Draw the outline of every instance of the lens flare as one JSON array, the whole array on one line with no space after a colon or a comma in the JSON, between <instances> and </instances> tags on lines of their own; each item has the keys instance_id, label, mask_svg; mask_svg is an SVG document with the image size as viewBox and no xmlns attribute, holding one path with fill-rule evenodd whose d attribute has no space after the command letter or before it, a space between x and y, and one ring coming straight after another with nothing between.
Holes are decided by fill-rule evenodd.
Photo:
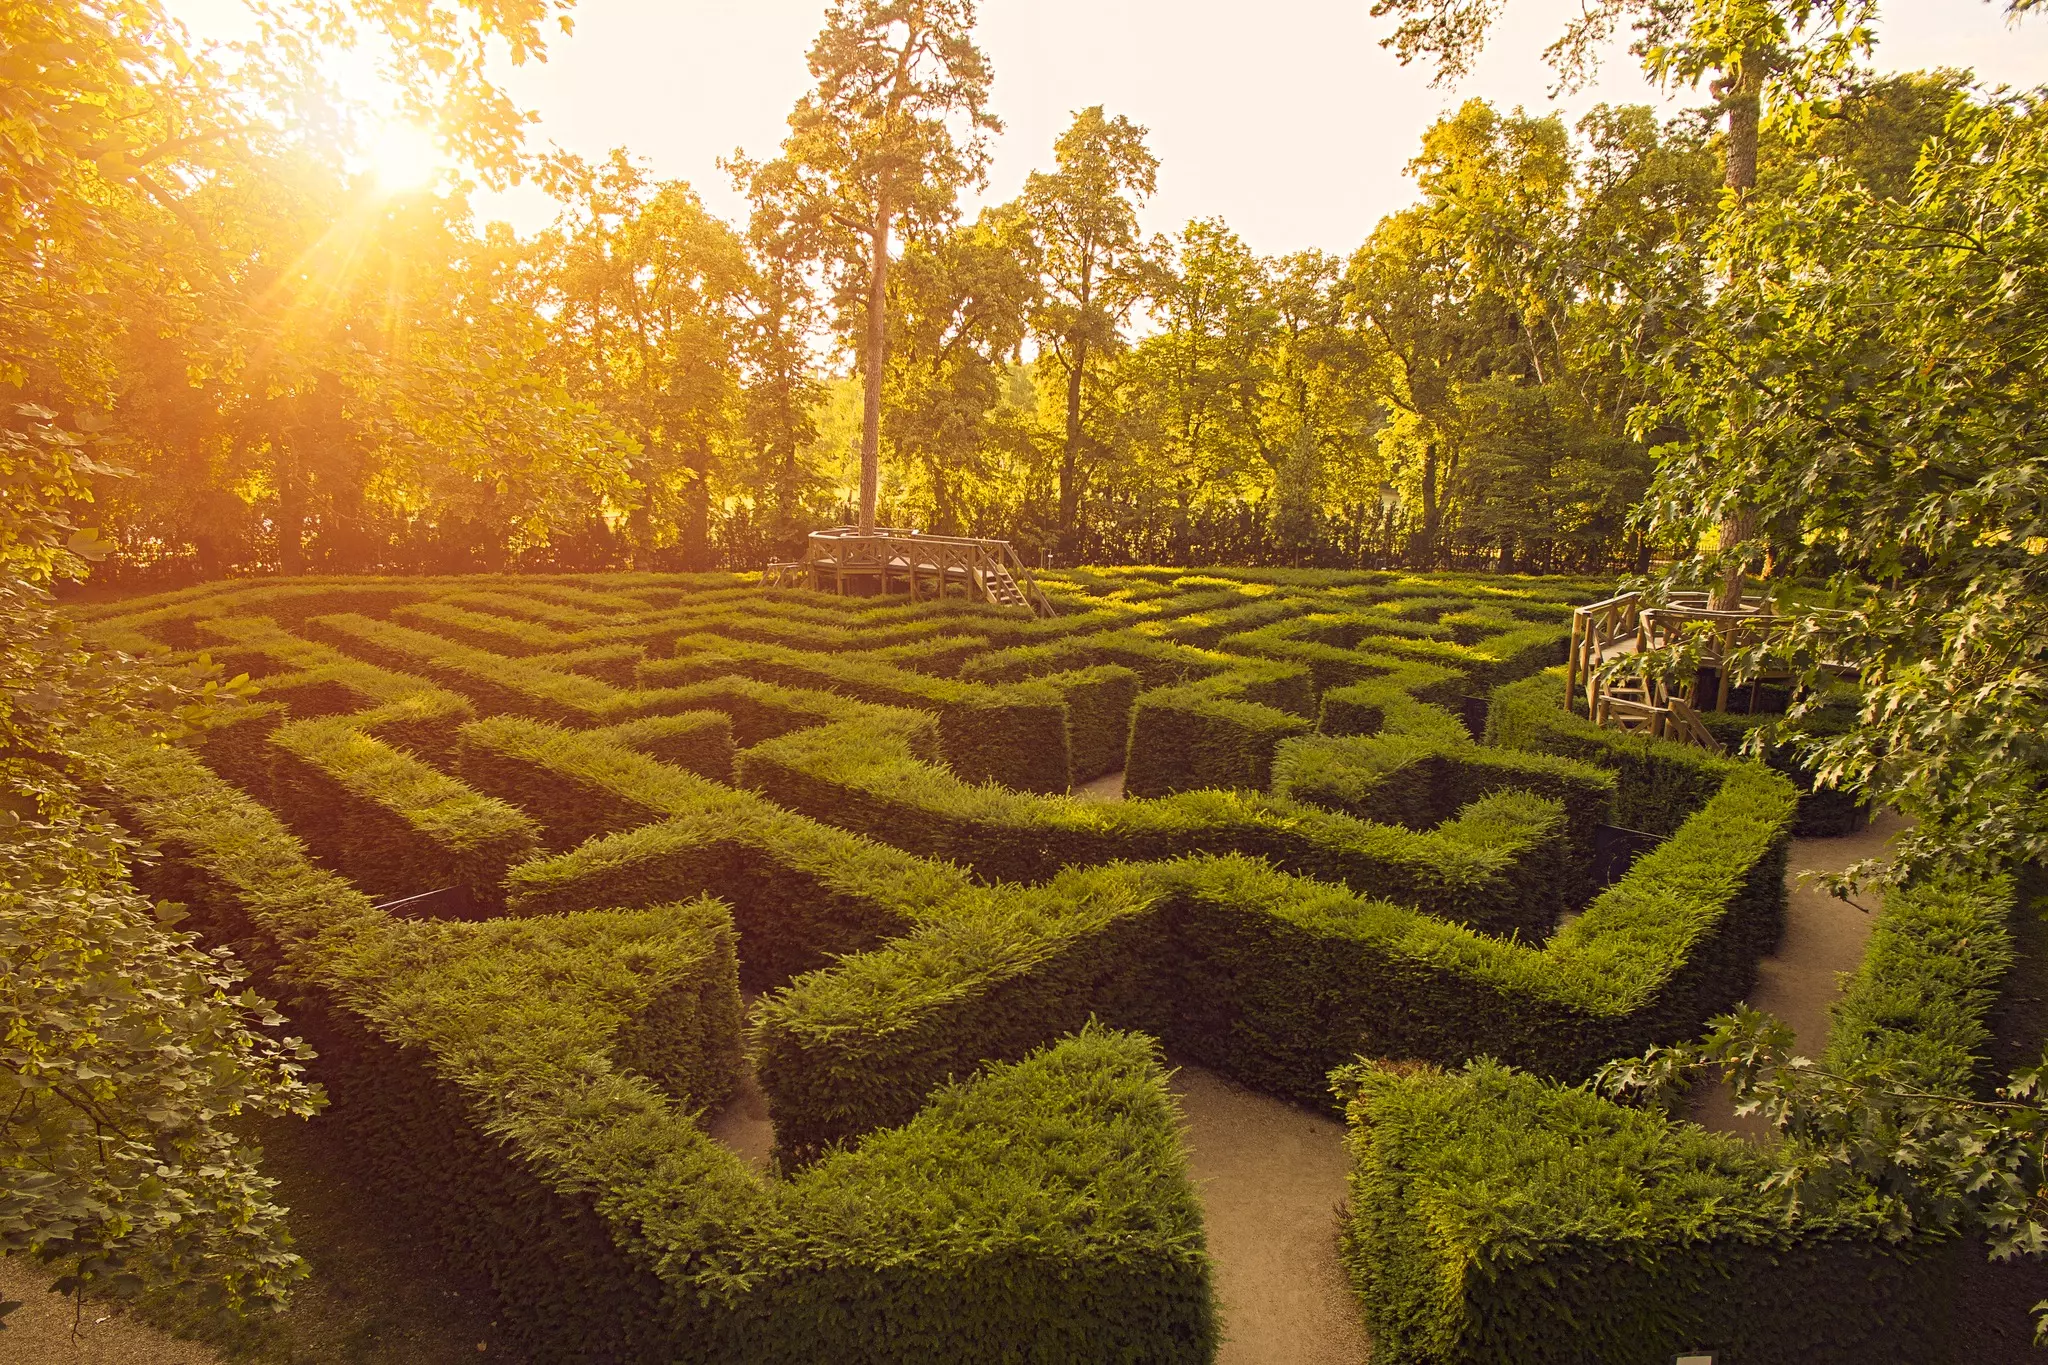
<instances>
[{"instance_id":1,"label":"lens flare","mask_svg":"<svg viewBox=\"0 0 2048 1365\"><path fill-rule=\"evenodd\" d=\"M402 123L391 123L383 126L370 146L369 167L379 189L391 193L422 189L431 185L448 167L447 160L429 133L413 125Z\"/></svg>"}]
</instances>

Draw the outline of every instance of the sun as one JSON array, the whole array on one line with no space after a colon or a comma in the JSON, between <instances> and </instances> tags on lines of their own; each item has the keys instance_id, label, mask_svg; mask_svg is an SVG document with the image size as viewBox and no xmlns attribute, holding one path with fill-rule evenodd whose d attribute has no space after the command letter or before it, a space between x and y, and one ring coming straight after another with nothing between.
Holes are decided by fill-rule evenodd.
<instances>
[{"instance_id":1,"label":"sun","mask_svg":"<svg viewBox=\"0 0 2048 1365\"><path fill-rule=\"evenodd\" d=\"M409 123L391 122L382 125L369 145L368 167L379 189L387 194L427 188L449 167L448 160L427 131Z\"/></svg>"}]
</instances>

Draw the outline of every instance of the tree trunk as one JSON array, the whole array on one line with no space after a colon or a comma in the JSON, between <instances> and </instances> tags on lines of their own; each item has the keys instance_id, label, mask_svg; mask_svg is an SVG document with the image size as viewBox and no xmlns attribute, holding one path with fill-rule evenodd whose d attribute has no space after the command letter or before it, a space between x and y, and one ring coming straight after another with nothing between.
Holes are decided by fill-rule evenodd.
<instances>
[{"instance_id":1,"label":"tree trunk","mask_svg":"<svg viewBox=\"0 0 2048 1365\"><path fill-rule=\"evenodd\" d=\"M1062 557L1071 563L1077 536L1078 504L1078 455L1082 439L1081 411L1087 348L1087 339L1081 336L1075 342L1074 361L1067 377L1065 438L1059 473L1059 543Z\"/></svg>"},{"instance_id":2,"label":"tree trunk","mask_svg":"<svg viewBox=\"0 0 2048 1365\"><path fill-rule=\"evenodd\" d=\"M776 502L775 542L781 553L794 555L800 551L797 523L797 449L794 440L784 443L781 455L778 483L775 494ZM786 422L784 430L790 429Z\"/></svg>"},{"instance_id":3,"label":"tree trunk","mask_svg":"<svg viewBox=\"0 0 2048 1365\"><path fill-rule=\"evenodd\" d=\"M1079 492L1077 473L1082 436L1082 407L1088 351L1087 325L1092 296L1093 248L1083 258L1077 310L1078 326L1073 341L1073 361L1067 377L1065 437L1059 475L1059 544L1063 559L1073 563L1076 548Z\"/></svg>"},{"instance_id":4,"label":"tree trunk","mask_svg":"<svg viewBox=\"0 0 2048 1365\"><path fill-rule=\"evenodd\" d=\"M1437 490L1437 469L1438 459L1436 442L1426 444L1422 482L1423 526L1418 538L1411 567L1425 570L1433 568L1436 538L1441 512Z\"/></svg>"},{"instance_id":5,"label":"tree trunk","mask_svg":"<svg viewBox=\"0 0 2048 1365\"><path fill-rule=\"evenodd\" d=\"M690 465L693 476L684 498L684 516L681 531L681 546L683 566L686 571L701 572L711 568L708 532L709 511L708 470L710 459L708 447L701 442Z\"/></svg>"},{"instance_id":6,"label":"tree trunk","mask_svg":"<svg viewBox=\"0 0 2048 1365\"><path fill-rule=\"evenodd\" d=\"M1753 190L1756 182L1763 68L1762 58L1753 55L1726 75L1720 87L1728 118L1724 185L1736 195L1738 209ZM1753 511L1737 503L1722 519L1719 530L1719 548L1724 557L1756 531ZM1723 577L1713 595L1711 605L1718 610L1738 610L1743 595L1745 574L1739 560L1726 562Z\"/></svg>"},{"instance_id":7,"label":"tree trunk","mask_svg":"<svg viewBox=\"0 0 2048 1365\"><path fill-rule=\"evenodd\" d=\"M863 418L858 528L865 535L874 531L879 478L879 452L882 386L887 356L886 288L889 265L888 249L890 216L886 200L879 200L871 236L871 273L866 324Z\"/></svg>"},{"instance_id":8,"label":"tree trunk","mask_svg":"<svg viewBox=\"0 0 2048 1365\"><path fill-rule=\"evenodd\" d=\"M1728 120L1726 159L1724 185L1741 197L1746 197L1756 185L1763 68L1762 57L1753 56L1725 75L1719 85Z\"/></svg>"},{"instance_id":9,"label":"tree trunk","mask_svg":"<svg viewBox=\"0 0 2048 1365\"><path fill-rule=\"evenodd\" d=\"M273 436L278 492L278 507L276 533L279 570L284 576L299 576L305 571L303 538L305 517L305 489L299 443L305 436L304 427L288 433L281 429Z\"/></svg>"}]
</instances>

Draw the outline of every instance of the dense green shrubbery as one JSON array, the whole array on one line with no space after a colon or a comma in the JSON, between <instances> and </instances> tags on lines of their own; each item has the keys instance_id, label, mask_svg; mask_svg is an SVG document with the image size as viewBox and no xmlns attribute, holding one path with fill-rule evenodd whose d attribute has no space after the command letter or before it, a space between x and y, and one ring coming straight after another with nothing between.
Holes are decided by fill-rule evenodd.
<instances>
[{"instance_id":1,"label":"dense green shrubbery","mask_svg":"<svg viewBox=\"0 0 2048 1365\"><path fill-rule=\"evenodd\" d=\"M1760 1362L1857 1361L1918 1362L1943 1356L1949 1258L1940 1229L1902 1238L1885 1172L1864 1173L1826 1149L1791 1164L1810 1173L1789 1183L1774 1152L1490 1063L1452 1074L1364 1063L1336 1076L1349 1104L1355 1165L1345 1253L1365 1305L1377 1358L1434 1365L1495 1360L1661 1362L1686 1349ZM1918 1087L1967 1094L1988 1037L1984 1019L2009 962L2010 889L1999 884L1906 887L1890 894L1864 962L1837 1006L1824 1066L1845 1076L1902 1059ZM1758 772L1672 745L1614 736L1566 713L1559 688L1538 679L1496 691L1490 732L1541 751L1575 753L1615 768L1624 807L1646 828L1670 827L1693 792ZM1690 821L1645 863L1664 857L1694 829ZM1892 1121L1868 1108L1850 1124Z\"/></svg>"},{"instance_id":2,"label":"dense green shrubbery","mask_svg":"<svg viewBox=\"0 0 2048 1365\"><path fill-rule=\"evenodd\" d=\"M1274 754L1282 740L1311 731L1309 721L1268 706L1217 695L1213 687L1191 684L1154 690L1141 695L1133 714L1125 783L1127 795L1153 797L1206 788L1263 790L1270 784Z\"/></svg>"},{"instance_id":3,"label":"dense green shrubbery","mask_svg":"<svg viewBox=\"0 0 2048 1365\"><path fill-rule=\"evenodd\" d=\"M367 734L347 717L332 717L282 724L268 735L272 769L267 795L310 847L377 900L414 897L459 886L466 894L464 909L489 911L501 898L500 885L508 868L537 851L539 829L529 817L505 802L481 794L418 759Z\"/></svg>"},{"instance_id":4,"label":"dense green shrubbery","mask_svg":"<svg viewBox=\"0 0 2048 1365\"><path fill-rule=\"evenodd\" d=\"M1161 799L1107 803L1027 796L992 787L971 787L917 759L911 729L874 722L850 722L796 733L758 746L741 756L739 778L781 805L924 856L952 860L996 882L1043 882L1066 868L1129 860L1235 853L1264 857L1287 871L1344 884L1488 931L1545 934L1558 911L1572 905L1562 854L1590 838L1590 825L1568 836L1559 807L1501 782L1449 807L1414 832L1245 792L1195 791Z\"/></svg>"},{"instance_id":5,"label":"dense green shrubbery","mask_svg":"<svg viewBox=\"0 0 2048 1365\"><path fill-rule=\"evenodd\" d=\"M1066 702L1060 688L1043 679L1023 684L993 687L930 676L859 655L820 654L708 635L690 635L680 640L678 657L666 668L651 666L641 672L644 678L704 678L732 673L790 687L836 691L874 704L934 711L939 717L942 748L948 765L967 782L994 781L1029 791L1065 791L1072 783ZM1100 688L1100 681L1092 677L1078 685Z\"/></svg>"},{"instance_id":6,"label":"dense green shrubbery","mask_svg":"<svg viewBox=\"0 0 2048 1365\"><path fill-rule=\"evenodd\" d=\"M1926 1246L1891 1246L1851 1207L1786 1224L1765 1185L1771 1163L1754 1146L1486 1062L1461 1073L1403 1072L1367 1065L1339 1075L1348 1093L1355 1163L1344 1250L1366 1312L1376 1360L1411 1365L1498 1361L1664 1365L1689 1350L1761 1365L1872 1361L1911 1365L1938 1357L1942 1315Z\"/></svg>"},{"instance_id":7,"label":"dense green shrubbery","mask_svg":"<svg viewBox=\"0 0 2048 1365\"><path fill-rule=\"evenodd\" d=\"M1494 689L1489 707L1486 739L1490 744L1575 759L1612 769L1618 781L1615 812L1619 824L1652 834L1669 835L1738 764L1689 745L1605 729L1566 711L1562 673L1553 671Z\"/></svg>"},{"instance_id":8,"label":"dense green shrubbery","mask_svg":"<svg viewBox=\"0 0 2048 1365\"><path fill-rule=\"evenodd\" d=\"M1191 1057L1310 1104L1322 1099L1327 1068L1357 1053L1457 1061L1489 1053L1553 1075L1578 1076L1648 1040L1688 1037L1704 1018L1740 999L1783 920L1784 838L1794 798L1779 778L1741 769L1678 836L1649 856L1540 948L1488 937L1424 914L1283 874L1239 858L1065 872L1036 893L985 895L967 917L949 917L820 977L806 978L762 1009L763 1076L776 1100L778 1124L817 1111L829 1119L805 1128L825 1138L891 1120L901 1103L984 1047L1020 1045L1048 1022L1100 1014L1155 1032ZM801 1097L776 1091L778 1074L805 1088Z\"/></svg>"},{"instance_id":9,"label":"dense green shrubbery","mask_svg":"<svg viewBox=\"0 0 2048 1365\"><path fill-rule=\"evenodd\" d=\"M1516 791L1553 799L1563 805L1562 852L1546 869L1547 886L1529 888L1531 896L1547 895L1572 906L1591 893L1596 826L1610 822L1616 784L1613 774L1587 763L1472 744L1460 728L1455 739L1396 730L1373 737L1312 737L1285 741L1276 759L1273 793L1366 820L1418 829L1437 827L1474 802L1496 792Z\"/></svg>"},{"instance_id":10,"label":"dense green shrubbery","mask_svg":"<svg viewBox=\"0 0 2048 1365\"><path fill-rule=\"evenodd\" d=\"M279 824L175 751L152 750L110 730L99 743L120 765L136 816L179 854L187 886L216 925L238 924L271 942L275 971L319 1024L338 1090L377 1141L359 1153L366 1172L436 1214L452 1248L491 1274L515 1341L547 1358L671 1359L683 1341L697 1358L757 1361L949 1361L1028 1347L1051 1358L1207 1360L1215 1332L1199 1225L1159 1064L1149 1044L1093 1032L939 1095L909 1126L819 1164L785 1185L765 1184L689 1120L687 1109L714 1100L734 1082L738 1017L730 918L714 903L475 923L391 921L345 884L312 867Z\"/></svg>"},{"instance_id":11,"label":"dense green shrubbery","mask_svg":"<svg viewBox=\"0 0 2048 1365\"><path fill-rule=\"evenodd\" d=\"M1801 759L1792 744L1767 744L1761 756L1766 765L1789 776L1801 790L1799 817L1795 832L1799 837L1831 837L1849 834L1862 827L1868 816L1868 807L1855 796L1835 788L1817 787L1812 764ZM1743 753L1754 730L1784 716L1707 713L1700 717L1706 727L1731 753ZM1832 738L1853 728L1857 716L1853 705L1832 704L1809 713L1799 722L1802 733L1815 738Z\"/></svg>"},{"instance_id":12,"label":"dense green shrubbery","mask_svg":"<svg viewBox=\"0 0 2048 1365\"><path fill-rule=\"evenodd\" d=\"M956 1359L1026 1340L1057 1358L1204 1358L1213 1337L1199 1234L1152 1056L1129 1040L1087 1031L1091 1017L1155 1035L1178 1054L1307 1104L1328 1104L1327 1072L1360 1053L1456 1066L1485 1055L1560 1080L1696 1029L1741 996L1781 925L1789 785L1762 769L1583 734L1544 680L1503 687L1492 723L1517 749L1478 747L1440 704L1536 666L1561 637L1556 600L1366 574L1259 583L1232 576L1108 574L1085 586L1088 611L1041 622L955 603L851 603L796 594L672 593L652 579L605 593L445 590L264 596L315 644L209 594L103 621L187 648L213 638L276 666L248 732L382 812L441 813L443 834L510 804L550 852L506 871L504 920L397 924L336 893L277 832L249 842L262 813L208 788L192 810L178 790L207 778L143 761L137 816L206 875L184 885L218 937L247 945L319 1025L347 1099L393 1140L368 1158L423 1206L454 1212L461 1251L488 1265L542 1355L576 1340L631 1359L687 1337L709 1358ZM738 1027L732 980L757 993L750 1044L792 1180L760 1183L678 1113L721 1095ZM1583 844L1610 807L1669 838L1589 903ZM1056 793L1121 764L1133 802L1091 805ZM706 965L660 987L623 976L642 955ZM431 746L393 730L400 704L431 713ZM1546 939L1558 908L1586 911ZM494 977L483 954L523 960Z\"/></svg>"},{"instance_id":13,"label":"dense green shrubbery","mask_svg":"<svg viewBox=\"0 0 2048 1365\"><path fill-rule=\"evenodd\" d=\"M1380 1355L1411 1362L1615 1360L1649 1365L1691 1348L1762 1362L1881 1360L1906 1365L1942 1358L1951 1260L1941 1229L1910 1235L1884 1203L1898 1196L1852 1166L1823 1157L1820 1179L1801 1182L1797 1206L1787 1203L1780 1162L1770 1150L1488 1064L1457 1074L1404 1072L1367 1063L1338 1078L1350 1101L1355 1168L1346 1249ZM1836 1008L1824 1065L1845 1074L1902 1061L1919 1088L1970 1094L1989 1034L1985 1019L2010 962L2011 888L1997 883L1907 887L1891 893L1865 959ZM1869 1110L1850 1123L1887 1121Z\"/></svg>"}]
</instances>

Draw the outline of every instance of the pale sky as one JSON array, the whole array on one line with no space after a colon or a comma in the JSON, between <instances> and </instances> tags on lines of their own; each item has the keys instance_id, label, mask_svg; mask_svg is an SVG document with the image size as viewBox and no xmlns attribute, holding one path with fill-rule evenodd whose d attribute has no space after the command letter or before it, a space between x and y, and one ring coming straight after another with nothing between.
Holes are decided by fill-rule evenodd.
<instances>
[{"instance_id":1,"label":"pale sky","mask_svg":"<svg viewBox=\"0 0 2048 1365\"><path fill-rule=\"evenodd\" d=\"M1148 230L1173 230L1195 216L1220 216L1259 252L1273 254L1314 246L1348 253L1384 214L1412 202L1414 188L1403 172L1429 122L1466 97L1575 115L1597 102L1653 102L1672 110L1702 98L1687 90L1668 100L1648 86L1619 42L1595 87L1552 105L1540 53L1579 0L1511 0L1476 71L1455 89L1430 89L1427 71L1402 67L1378 42L1391 24L1369 18L1370 0L1050 0L981 0L978 36L994 70L993 108L1007 126L994 148L987 201L1011 198L1031 170L1050 164L1052 143L1076 109L1098 103L1147 127L1161 166L1158 191L1143 214ZM823 0L579 0L574 37L554 39L547 64L504 73L514 99L541 116L529 137L594 158L621 144L649 162L657 176L689 180L711 208L737 220L745 210L714 163L737 147L757 157L774 154L791 104L810 83L804 57L825 12ZM1969 66L1987 83L2029 87L2048 82L2048 14L2010 26L2001 9L1977 0L1889 0L1880 18L1874 64L1881 69ZM552 215L538 192L517 190L477 199L478 212L530 232ZM167 0L199 37L240 33L239 0Z\"/></svg>"}]
</instances>

